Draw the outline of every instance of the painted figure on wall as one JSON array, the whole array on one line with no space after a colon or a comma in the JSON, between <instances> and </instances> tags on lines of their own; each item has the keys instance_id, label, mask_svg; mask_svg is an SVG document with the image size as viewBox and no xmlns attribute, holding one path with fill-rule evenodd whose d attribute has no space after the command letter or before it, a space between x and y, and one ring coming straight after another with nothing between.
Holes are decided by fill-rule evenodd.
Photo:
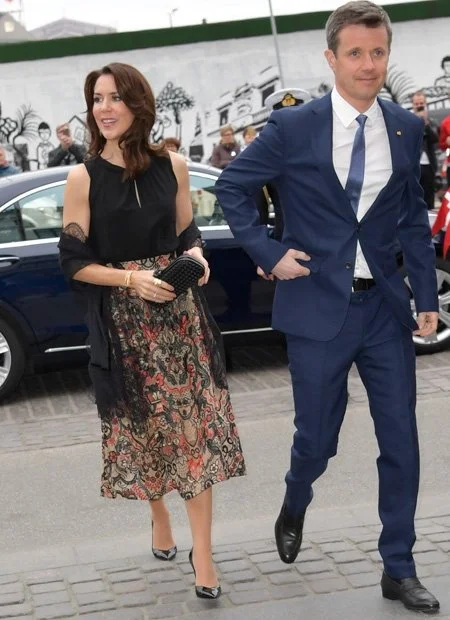
<instances>
[{"instance_id":1,"label":"painted figure on wall","mask_svg":"<svg viewBox=\"0 0 450 620\"><path fill-rule=\"evenodd\" d=\"M17 130L18 124L15 120L9 117L3 117L2 112L2 106L0 102L0 142L10 143L10 139L13 133Z\"/></svg>"},{"instance_id":2,"label":"painted figure on wall","mask_svg":"<svg viewBox=\"0 0 450 620\"><path fill-rule=\"evenodd\" d=\"M194 98L187 94L183 88L174 86L173 82L168 82L156 99L156 107L158 112L169 112L173 114L176 128L176 137L181 141L182 129L182 112L193 108L195 104Z\"/></svg>"},{"instance_id":3,"label":"painted figure on wall","mask_svg":"<svg viewBox=\"0 0 450 620\"><path fill-rule=\"evenodd\" d=\"M76 143L84 145L86 143L87 135L87 130L85 121L78 115L74 115L69 119L68 123L70 130L73 139Z\"/></svg>"},{"instance_id":4,"label":"painted figure on wall","mask_svg":"<svg viewBox=\"0 0 450 620\"><path fill-rule=\"evenodd\" d=\"M30 170L28 142L35 140L38 134L37 129L39 117L30 105L22 104L16 113L17 121L17 130L11 141L15 154L15 160L19 167L24 171Z\"/></svg>"},{"instance_id":5,"label":"painted figure on wall","mask_svg":"<svg viewBox=\"0 0 450 620\"><path fill-rule=\"evenodd\" d=\"M384 99L388 99L400 105L406 104L410 99L413 93L418 89L412 77L394 63L389 66L387 73L385 83L380 92L380 97Z\"/></svg>"},{"instance_id":6,"label":"painted figure on wall","mask_svg":"<svg viewBox=\"0 0 450 620\"><path fill-rule=\"evenodd\" d=\"M435 86L444 87L450 94L450 55L448 55L443 58L441 63L441 67L445 74L439 77L435 81Z\"/></svg>"},{"instance_id":7,"label":"painted figure on wall","mask_svg":"<svg viewBox=\"0 0 450 620\"><path fill-rule=\"evenodd\" d=\"M162 116L159 113L155 120L155 122L151 132L151 143L159 143L163 139L165 131L172 124L170 120L166 115Z\"/></svg>"},{"instance_id":8,"label":"painted figure on wall","mask_svg":"<svg viewBox=\"0 0 450 620\"><path fill-rule=\"evenodd\" d=\"M39 169L43 168L47 168L48 164L48 153L56 147L50 142L51 130L50 126L44 121L39 124L38 129L38 134L41 140L38 145L36 150L36 154L37 164Z\"/></svg>"},{"instance_id":9,"label":"painted figure on wall","mask_svg":"<svg viewBox=\"0 0 450 620\"><path fill-rule=\"evenodd\" d=\"M201 162L203 158L204 154L204 150L202 130L202 125L200 116L199 112L197 112L195 125L194 136L189 147L189 158L193 161L197 162Z\"/></svg>"},{"instance_id":10,"label":"painted figure on wall","mask_svg":"<svg viewBox=\"0 0 450 620\"><path fill-rule=\"evenodd\" d=\"M14 153L14 162L21 170L26 171L30 169L28 142L35 139L38 135L37 130L37 124L39 117L30 105L22 104L16 112L16 119L2 116L2 110L0 104L0 141L11 146Z\"/></svg>"}]
</instances>

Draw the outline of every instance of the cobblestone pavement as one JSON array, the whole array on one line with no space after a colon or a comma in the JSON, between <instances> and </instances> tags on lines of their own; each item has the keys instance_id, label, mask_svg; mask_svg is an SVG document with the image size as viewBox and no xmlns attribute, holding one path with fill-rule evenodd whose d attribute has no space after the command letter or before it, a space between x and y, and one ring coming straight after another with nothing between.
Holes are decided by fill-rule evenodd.
<instances>
[{"instance_id":1,"label":"cobblestone pavement","mask_svg":"<svg viewBox=\"0 0 450 620\"><path fill-rule=\"evenodd\" d=\"M180 551L175 562L160 562L149 554L96 564L69 566L34 573L8 574L7 570L0 571L0 619L41 620L80 617L86 620L147 620L159 618L178 618L210 609L240 609L245 620L245 605L279 600L279 619L283 618L283 600L299 599L299 614L302 598L349 590L369 588L379 583L381 568L377 547L378 527L356 527L350 529L312 534L305 540L298 561L292 565L282 564L278 557L273 540L264 540L215 548L215 559L224 594L216 603L201 601L195 597L193 589L194 581L187 550ZM414 551L420 578L450 575L450 515L417 520L418 540ZM441 614L441 620L450 616Z\"/></svg>"},{"instance_id":2,"label":"cobblestone pavement","mask_svg":"<svg viewBox=\"0 0 450 620\"><path fill-rule=\"evenodd\" d=\"M211 608L247 620L250 610L261 609L261 620L268 618L286 619L283 609L290 601L298 601L299 619L305 602L327 600L322 595L367 593L367 601L374 597L373 587L380 583L381 565L377 550L378 526L366 526L307 534L298 562L287 566L279 560L272 538L215 547L215 558L224 594L216 603L204 602L194 597L193 576L187 558L188 550L182 549L173 563L163 563L155 560L150 552L134 557L124 547L121 560L72 564L79 555L71 555L70 564L63 553L44 564L59 567L37 572L16 572L18 567L5 557L0 564L0 619L33 620L80 618L87 620L148 620L156 618L209 618ZM56 447L99 440L99 426L95 408L89 394L87 374L85 368L31 376L25 379L18 394L0 406L0 447L2 453ZM235 350L233 370L229 376L234 405L240 420L292 412L292 404L289 376L283 349L252 348ZM440 514L439 507L433 516L417 520L418 541L414 551L420 578L450 579L450 515ZM418 398L447 398L450 391L450 352L418 358ZM366 403L366 396L356 372L352 370L349 385L351 407ZM444 620L450 619L450 597L439 618ZM275 615L264 616L264 605L275 605ZM94 545L90 557L104 559ZM320 615L305 620L325 620ZM329 618L335 618L331 607Z\"/></svg>"},{"instance_id":3,"label":"cobblestone pavement","mask_svg":"<svg viewBox=\"0 0 450 620\"><path fill-rule=\"evenodd\" d=\"M98 441L100 437L100 427L89 386L87 370L82 368L29 376L25 378L16 394L0 404L0 449L3 453L64 446ZM288 368L284 350L277 346L266 348L253 346L233 349L233 371L228 374L233 403L239 421L288 413L293 411L293 406ZM450 393L450 351L422 357L417 358L418 378L418 398L443 397ZM366 394L355 369L351 370L349 384L349 406L368 402Z\"/></svg>"}]
</instances>

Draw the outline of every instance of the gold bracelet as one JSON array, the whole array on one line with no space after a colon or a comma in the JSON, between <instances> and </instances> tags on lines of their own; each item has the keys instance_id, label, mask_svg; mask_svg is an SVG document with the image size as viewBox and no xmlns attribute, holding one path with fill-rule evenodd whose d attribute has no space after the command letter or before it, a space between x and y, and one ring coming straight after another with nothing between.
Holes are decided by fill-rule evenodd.
<instances>
[{"instance_id":1,"label":"gold bracelet","mask_svg":"<svg viewBox=\"0 0 450 620\"><path fill-rule=\"evenodd\" d=\"M132 274L133 276L133 271L127 271L126 273L124 286L128 288L131 284Z\"/></svg>"}]
</instances>

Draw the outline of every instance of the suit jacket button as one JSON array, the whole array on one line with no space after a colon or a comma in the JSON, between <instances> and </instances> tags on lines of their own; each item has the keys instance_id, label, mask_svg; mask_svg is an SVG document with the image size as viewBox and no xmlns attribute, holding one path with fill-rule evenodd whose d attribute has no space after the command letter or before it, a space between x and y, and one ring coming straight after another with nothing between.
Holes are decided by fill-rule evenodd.
<instances>
[{"instance_id":1,"label":"suit jacket button","mask_svg":"<svg viewBox=\"0 0 450 620\"><path fill-rule=\"evenodd\" d=\"M345 264L345 267L347 270L352 269L353 265L352 264L348 262L348 263Z\"/></svg>"}]
</instances>

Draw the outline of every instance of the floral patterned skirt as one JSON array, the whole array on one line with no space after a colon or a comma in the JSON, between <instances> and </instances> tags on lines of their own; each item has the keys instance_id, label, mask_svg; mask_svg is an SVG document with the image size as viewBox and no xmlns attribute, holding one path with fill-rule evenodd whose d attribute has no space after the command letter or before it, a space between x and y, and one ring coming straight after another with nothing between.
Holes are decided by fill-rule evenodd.
<instances>
[{"instance_id":1,"label":"floral patterned skirt","mask_svg":"<svg viewBox=\"0 0 450 620\"><path fill-rule=\"evenodd\" d=\"M212 371L212 361L208 343L212 341L202 305L197 303L191 290L167 304L150 303L137 296L132 289L118 288L111 289L109 312L118 337L120 365L124 378L127 413L102 419L102 442L103 468L101 490L102 496L110 498L121 497L146 500L157 499L172 490L177 490L183 499L190 499L214 484L245 473L245 465L226 382L217 382ZM150 259L114 264L125 269L152 269L167 266L171 256L164 255ZM139 417L146 422L139 425L133 424L133 408L139 408Z\"/></svg>"}]
</instances>

